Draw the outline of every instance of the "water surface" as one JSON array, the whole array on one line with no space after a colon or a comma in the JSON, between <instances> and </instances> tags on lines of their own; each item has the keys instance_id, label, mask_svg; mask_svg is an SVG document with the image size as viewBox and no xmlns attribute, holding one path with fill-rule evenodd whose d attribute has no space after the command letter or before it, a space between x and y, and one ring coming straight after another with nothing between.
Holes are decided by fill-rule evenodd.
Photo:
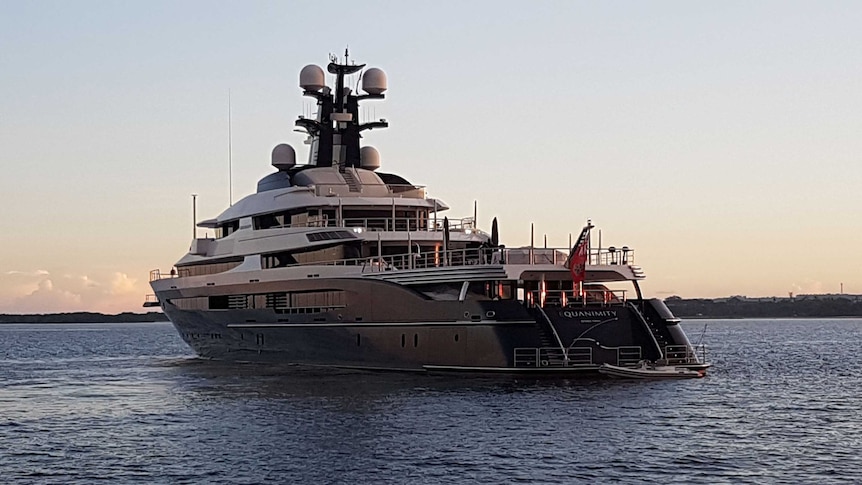
<instances>
[{"instance_id":1,"label":"water surface","mask_svg":"<svg viewBox=\"0 0 862 485\"><path fill-rule=\"evenodd\" d=\"M547 380L473 379L378 373L326 372L274 366L228 364L196 359L169 324L0 325L0 478L21 483L90 483L97 481L155 483L571 483L575 482L702 483L852 483L862 481L860 410L862 319L836 320L741 320L684 322L688 335L695 341L704 333L715 367L707 378L687 381Z\"/></svg>"}]
</instances>

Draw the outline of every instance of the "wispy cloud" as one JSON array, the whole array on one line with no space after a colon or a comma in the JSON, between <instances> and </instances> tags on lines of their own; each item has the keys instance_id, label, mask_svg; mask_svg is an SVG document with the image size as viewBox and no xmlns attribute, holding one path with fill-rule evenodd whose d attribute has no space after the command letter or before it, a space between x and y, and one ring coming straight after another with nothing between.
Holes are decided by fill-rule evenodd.
<instances>
[{"instance_id":1,"label":"wispy cloud","mask_svg":"<svg viewBox=\"0 0 862 485\"><path fill-rule=\"evenodd\" d=\"M47 270L38 269L33 271L28 271L10 270L5 272L6 275L29 276L32 277L49 276L50 274Z\"/></svg>"},{"instance_id":2,"label":"wispy cloud","mask_svg":"<svg viewBox=\"0 0 862 485\"><path fill-rule=\"evenodd\" d=\"M824 284L819 281L809 280L805 280L800 283L796 283L792 284L791 288L795 294L821 294L826 292L824 289Z\"/></svg>"}]
</instances>

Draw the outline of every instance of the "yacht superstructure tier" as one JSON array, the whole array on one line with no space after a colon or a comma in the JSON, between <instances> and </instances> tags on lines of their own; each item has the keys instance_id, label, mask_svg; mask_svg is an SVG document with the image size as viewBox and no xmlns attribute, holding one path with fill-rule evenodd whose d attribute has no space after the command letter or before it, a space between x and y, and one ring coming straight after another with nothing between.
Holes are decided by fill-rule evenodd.
<instances>
[{"instance_id":1,"label":"yacht superstructure tier","mask_svg":"<svg viewBox=\"0 0 862 485\"><path fill-rule=\"evenodd\" d=\"M429 372L544 374L597 373L601 365L634 366L644 360L694 369L707 368L703 354L689 342L678 321L660 300L643 298L638 282L645 277L629 247L591 247L589 222L572 248L506 247L500 243L496 217L487 232L480 229L474 217L448 219L449 206L398 175L381 171L381 155L371 146L361 146L362 131L388 127L386 119L362 123L359 118L359 102L384 99L388 79L382 70L349 63L346 54L343 62L333 57L326 68L335 81L329 86L322 68L308 65L299 74L303 94L317 101L315 119L300 117L295 125L307 133L308 163L297 165L295 150L287 144L276 145L271 158L276 171L260 180L256 190L215 217L197 224L214 230L214 238L194 238L188 251L169 272L151 271L150 279L155 295L144 305L161 307L184 340L202 357L241 361L263 361L321 366Z\"/></svg>"}]
</instances>

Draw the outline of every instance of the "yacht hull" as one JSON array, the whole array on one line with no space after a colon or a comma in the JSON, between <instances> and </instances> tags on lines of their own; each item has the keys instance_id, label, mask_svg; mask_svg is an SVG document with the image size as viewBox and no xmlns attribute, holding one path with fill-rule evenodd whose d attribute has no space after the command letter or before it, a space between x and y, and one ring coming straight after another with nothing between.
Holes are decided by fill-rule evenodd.
<instances>
[{"instance_id":1,"label":"yacht hull","mask_svg":"<svg viewBox=\"0 0 862 485\"><path fill-rule=\"evenodd\" d=\"M270 308L251 308L218 310L182 309L177 304L179 293L160 295L163 309L185 342L201 357L220 360L271 362L290 364L404 371L490 373L573 373L596 372L604 362L615 365L659 358L661 345L630 304L579 307L546 305L540 314L516 300L494 301L428 301L398 285L377 281L344 279L319 282L301 288L305 290L325 288L343 291L350 295L338 308L316 308L310 313L286 313ZM253 290L237 285L230 292L246 294Z\"/></svg>"}]
</instances>

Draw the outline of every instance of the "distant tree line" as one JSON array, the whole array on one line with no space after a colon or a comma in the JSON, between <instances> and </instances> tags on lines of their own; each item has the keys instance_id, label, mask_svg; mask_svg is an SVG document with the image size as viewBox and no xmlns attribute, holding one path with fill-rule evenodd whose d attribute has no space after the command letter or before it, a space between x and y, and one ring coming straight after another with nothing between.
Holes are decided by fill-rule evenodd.
<instances>
[{"instance_id":1,"label":"distant tree line","mask_svg":"<svg viewBox=\"0 0 862 485\"><path fill-rule=\"evenodd\" d=\"M833 299L808 299L800 300L785 298L776 299L772 301L755 301L739 298L731 298L718 301L710 299L684 299L677 296L666 298L665 303L677 317L730 318L795 318L834 317L862 317L862 302L839 298Z\"/></svg>"},{"instance_id":2,"label":"distant tree line","mask_svg":"<svg viewBox=\"0 0 862 485\"><path fill-rule=\"evenodd\" d=\"M140 322L159 322L168 320L162 312L135 313L128 312L112 315L89 312L75 312L73 313L37 314L0 314L0 324L5 323L117 323Z\"/></svg>"}]
</instances>

